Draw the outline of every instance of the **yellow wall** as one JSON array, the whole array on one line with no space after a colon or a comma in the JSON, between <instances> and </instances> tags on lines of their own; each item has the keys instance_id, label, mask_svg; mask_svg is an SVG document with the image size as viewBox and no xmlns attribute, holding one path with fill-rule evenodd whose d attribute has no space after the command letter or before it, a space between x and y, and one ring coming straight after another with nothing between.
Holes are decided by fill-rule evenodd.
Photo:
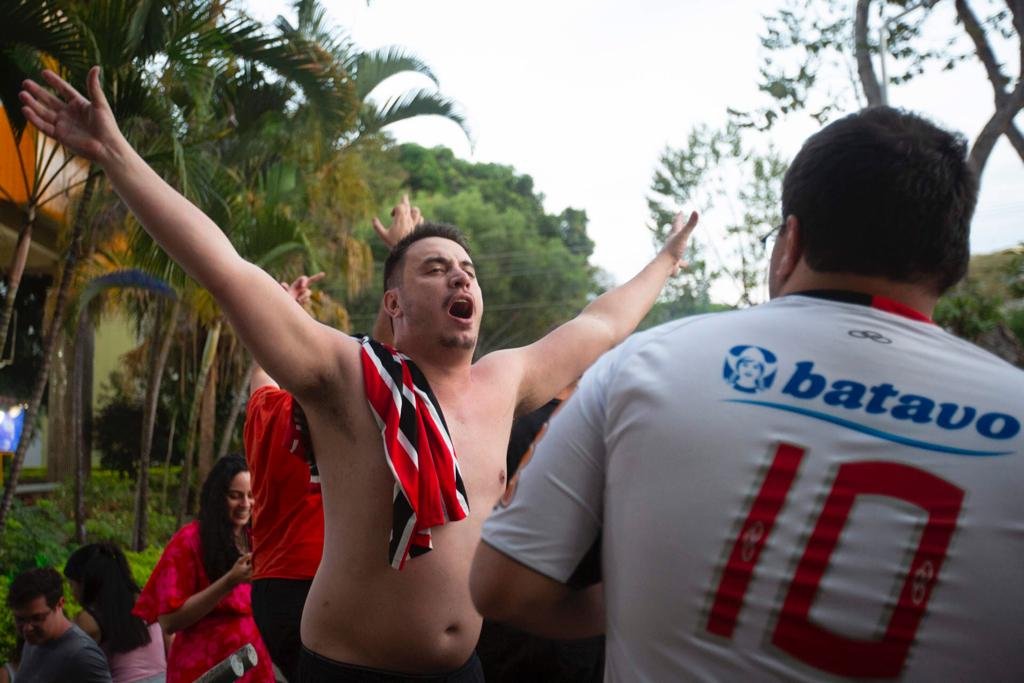
<instances>
[{"instance_id":1,"label":"yellow wall","mask_svg":"<svg viewBox=\"0 0 1024 683\"><path fill-rule=\"evenodd\" d=\"M98 409L98 402L101 388L107 381L112 371L119 367L121 363L121 356L136 347L138 343L134 330L127 320L119 316L107 316L96 330L93 384L93 396L94 406Z\"/></svg>"}]
</instances>

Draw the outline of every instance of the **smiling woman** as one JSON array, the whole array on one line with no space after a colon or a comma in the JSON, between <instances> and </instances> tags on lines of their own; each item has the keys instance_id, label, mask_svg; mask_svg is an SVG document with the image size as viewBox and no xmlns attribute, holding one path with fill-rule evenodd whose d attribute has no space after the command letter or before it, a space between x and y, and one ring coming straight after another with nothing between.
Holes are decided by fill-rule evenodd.
<instances>
[{"instance_id":1,"label":"smiling woman","mask_svg":"<svg viewBox=\"0 0 1024 683\"><path fill-rule=\"evenodd\" d=\"M229 455L216 462L203 486L198 518L178 531L168 544L133 610L149 624L157 620L166 632L176 634L168 656L167 679L169 683L194 680L242 646L250 643L257 649L258 665L239 680L250 683L274 680L271 660L252 617L250 577L252 573L249 527L253 499L248 468L240 455Z\"/></svg>"}]
</instances>

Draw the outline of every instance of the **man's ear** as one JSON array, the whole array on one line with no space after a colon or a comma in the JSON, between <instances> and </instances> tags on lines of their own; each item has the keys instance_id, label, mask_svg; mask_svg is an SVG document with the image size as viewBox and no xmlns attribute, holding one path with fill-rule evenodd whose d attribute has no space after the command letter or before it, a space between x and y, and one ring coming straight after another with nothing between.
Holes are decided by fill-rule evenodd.
<instances>
[{"instance_id":1,"label":"man's ear","mask_svg":"<svg viewBox=\"0 0 1024 683\"><path fill-rule=\"evenodd\" d=\"M803 255L803 244L801 228L798 218L792 214L786 217L785 227L777 237L777 248L781 250L777 268L777 276L781 282L785 282L796 268Z\"/></svg>"},{"instance_id":2,"label":"man's ear","mask_svg":"<svg viewBox=\"0 0 1024 683\"><path fill-rule=\"evenodd\" d=\"M65 606L65 598L62 594L58 599L54 607L54 609L59 609L63 610Z\"/></svg>"},{"instance_id":3,"label":"man's ear","mask_svg":"<svg viewBox=\"0 0 1024 683\"><path fill-rule=\"evenodd\" d=\"M383 299L383 307L386 313L393 319L401 317L402 313L401 307L398 300L397 289L393 288L385 291Z\"/></svg>"}]
</instances>

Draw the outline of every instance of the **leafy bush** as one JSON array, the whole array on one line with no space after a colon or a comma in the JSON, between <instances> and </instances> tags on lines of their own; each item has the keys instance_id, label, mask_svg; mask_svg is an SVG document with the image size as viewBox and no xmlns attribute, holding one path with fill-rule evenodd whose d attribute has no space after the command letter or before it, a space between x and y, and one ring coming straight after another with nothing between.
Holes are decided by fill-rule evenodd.
<instances>
[{"instance_id":1,"label":"leafy bush","mask_svg":"<svg viewBox=\"0 0 1024 683\"><path fill-rule=\"evenodd\" d=\"M73 526L62 509L54 500L41 499L32 505L26 505L16 498L6 521L6 527L0 540L0 573L9 580L27 568L62 565L67 556Z\"/></svg>"},{"instance_id":2,"label":"leafy bush","mask_svg":"<svg viewBox=\"0 0 1024 683\"><path fill-rule=\"evenodd\" d=\"M107 470L95 470L85 484L86 518L86 537L89 542L100 540L114 541L123 548L130 547L134 520L135 481L123 477L120 473ZM175 531L176 516L162 508L159 492L163 479L163 468L151 471L150 484L148 538L150 543L163 545ZM54 493L53 500L69 521L68 537L73 537L74 503L74 481L67 481ZM177 468L173 469L168 493L176 493Z\"/></svg>"}]
</instances>

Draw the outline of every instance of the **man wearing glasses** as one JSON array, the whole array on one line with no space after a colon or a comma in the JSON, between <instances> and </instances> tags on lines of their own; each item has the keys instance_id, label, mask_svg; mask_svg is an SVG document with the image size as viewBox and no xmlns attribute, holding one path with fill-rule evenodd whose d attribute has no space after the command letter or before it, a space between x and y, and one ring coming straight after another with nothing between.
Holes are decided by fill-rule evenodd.
<instances>
[{"instance_id":1,"label":"man wearing glasses","mask_svg":"<svg viewBox=\"0 0 1024 683\"><path fill-rule=\"evenodd\" d=\"M105 655L93 639L68 619L64 613L63 583L60 574L52 568L35 568L22 573L11 582L7 602L13 612L16 629L25 641L17 677L21 680L44 683L78 680L83 683L111 683L111 677Z\"/></svg>"}]
</instances>

